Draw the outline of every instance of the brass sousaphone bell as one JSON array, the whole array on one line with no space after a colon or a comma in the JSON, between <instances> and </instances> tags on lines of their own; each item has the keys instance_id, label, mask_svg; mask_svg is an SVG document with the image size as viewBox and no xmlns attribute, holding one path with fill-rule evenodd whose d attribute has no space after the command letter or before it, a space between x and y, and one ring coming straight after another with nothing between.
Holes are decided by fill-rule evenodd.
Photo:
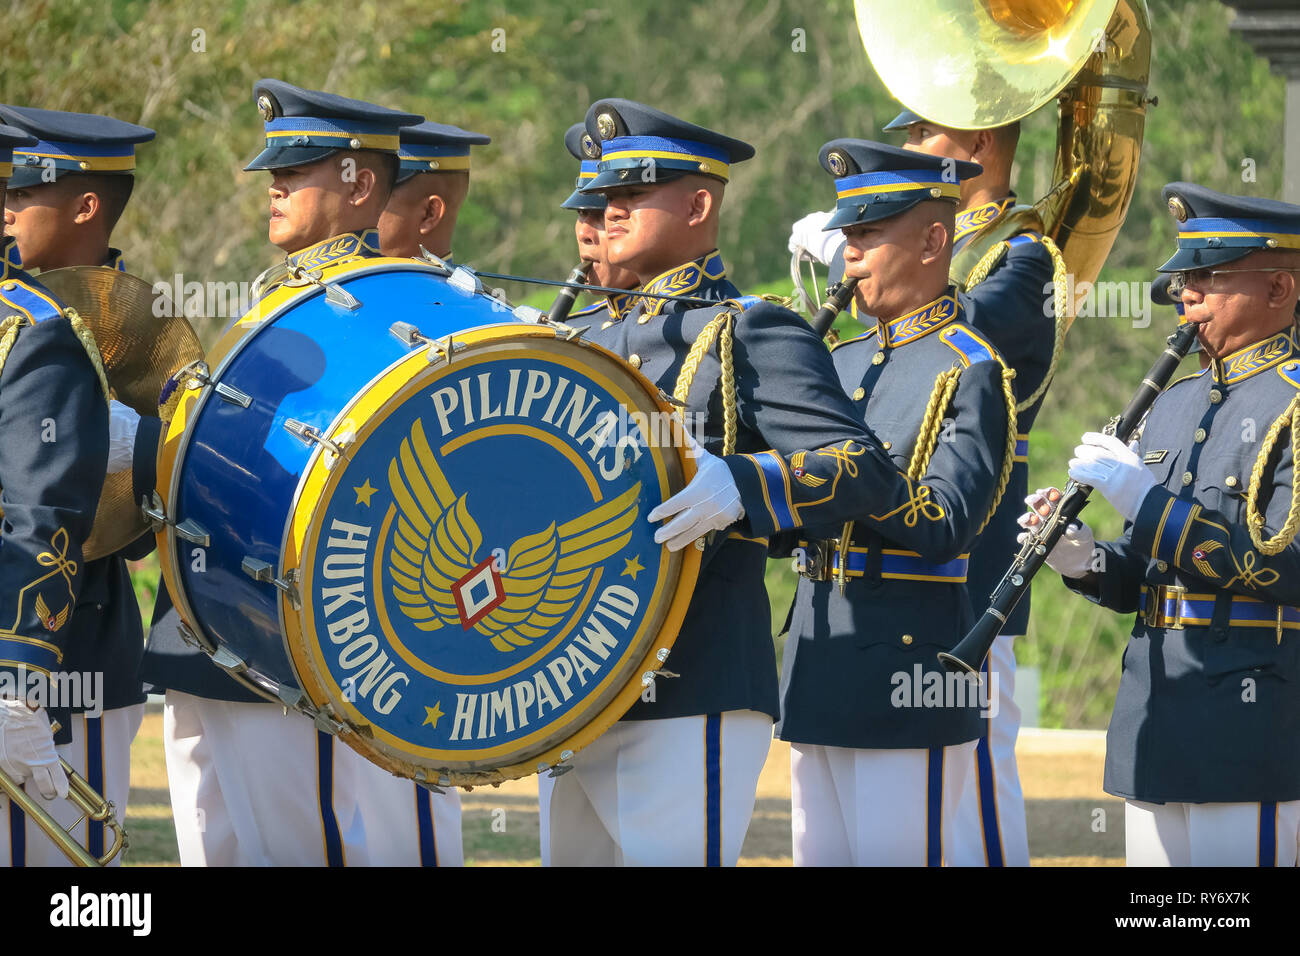
<instances>
[{"instance_id":1,"label":"brass sousaphone bell","mask_svg":"<svg viewBox=\"0 0 1300 956\"><path fill-rule=\"evenodd\" d=\"M39 279L63 304L76 310L93 334L101 356L111 396L144 416L157 416L160 392L169 377L184 366L203 357L203 349L190 323L181 315L155 316L153 288L142 279L107 267L70 267L40 273ZM91 535L82 548L85 561L109 555L140 537L150 527L134 498L131 468L106 476Z\"/></svg>"},{"instance_id":2,"label":"brass sousaphone bell","mask_svg":"<svg viewBox=\"0 0 1300 956\"><path fill-rule=\"evenodd\" d=\"M1060 105L1056 159L1051 189L1031 207L1016 207L983 228L953 260L952 277L963 285L975 263L998 242L1028 227L1039 228L1058 245L1076 285L1096 280L1125 217L1133 192L1144 129L1152 38L1145 0L927 0L901 5L894 0L855 0L858 28L870 60L890 93L909 109L939 125L959 129L989 129L1019 120L1057 97Z\"/></svg>"}]
</instances>

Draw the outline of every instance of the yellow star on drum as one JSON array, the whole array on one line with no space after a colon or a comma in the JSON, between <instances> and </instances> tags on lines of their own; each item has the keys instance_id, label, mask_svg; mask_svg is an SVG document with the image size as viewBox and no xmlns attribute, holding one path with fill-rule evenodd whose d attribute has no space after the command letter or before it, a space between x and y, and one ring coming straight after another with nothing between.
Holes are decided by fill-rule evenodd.
<instances>
[{"instance_id":1,"label":"yellow star on drum","mask_svg":"<svg viewBox=\"0 0 1300 956\"><path fill-rule=\"evenodd\" d=\"M641 564L638 557L634 555L631 559L625 559L625 569L619 576L630 576L635 582L637 573L645 569Z\"/></svg>"},{"instance_id":2,"label":"yellow star on drum","mask_svg":"<svg viewBox=\"0 0 1300 956\"><path fill-rule=\"evenodd\" d=\"M436 728L438 720L444 715L440 705L440 701L436 701L432 707L426 706L426 718L422 725L432 725Z\"/></svg>"},{"instance_id":3,"label":"yellow star on drum","mask_svg":"<svg viewBox=\"0 0 1300 956\"><path fill-rule=\"evenodd\" d=\"M370 497L378 490L371 486L368 477L362 486L354 486L354 490L356 494L356 503L370 506Z\"/></svg>"}]
</instances>

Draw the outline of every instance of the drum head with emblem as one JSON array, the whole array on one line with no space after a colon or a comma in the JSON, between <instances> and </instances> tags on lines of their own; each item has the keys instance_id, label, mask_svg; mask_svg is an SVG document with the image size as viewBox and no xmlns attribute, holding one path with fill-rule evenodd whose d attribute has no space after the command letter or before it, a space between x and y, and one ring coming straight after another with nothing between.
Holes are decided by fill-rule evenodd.
<instances>
[{"instance_id":1,"label":"drum head with emblem","mask_svg":"<svg viewBox=\"0 0 1300 956\"><path fill-rule=\"evenodd\" d=\"M677 419L653 385L611 353L591 344L564 340L549 328L512 325L476 329L424 346L377 378L341 413L326 434L335 447L323 447L303 476L286 532L281 573L296 569L297 593L280 602L288 649L301 685L313 702L348 727L341 738L374 762L403 775L442 784L473 785L526 775L557 765L597 737L631 706L664 663L688 605L700 562L695 547L674 553L654 543L648 512L683 487L693 471Z\"/></svg>"}]
</instances>

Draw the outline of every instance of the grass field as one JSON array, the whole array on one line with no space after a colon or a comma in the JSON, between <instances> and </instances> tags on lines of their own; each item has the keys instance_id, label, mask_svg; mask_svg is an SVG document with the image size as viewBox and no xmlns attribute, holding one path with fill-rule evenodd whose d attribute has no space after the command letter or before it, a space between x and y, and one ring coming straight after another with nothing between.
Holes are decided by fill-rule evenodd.
<instances>
[{"instance_id":1,"label":"grass field","mask_svg":"<svg viewBox=\"0 0 1300 956\"><path fill-rule=\"evenodd\" d=\"M1123 803L1100 791L1104 742L1099 734L1088 732L1050 732L1030 730L1022 734L1017 751L1026 799L1031 856L1033 865L1123 865ZM465 859L468 865L539 865L536 781L529 778L493 788L482 788L462 794ZM129 865L176 865L177 855L162 749L162 714L147 714L132 750L132 789L126 823L130 834ZM789 866L791 859L789 748L780 741L774 741L760 780L755 811L742 854L741 865Z\"/></svg>"}]
</instances>

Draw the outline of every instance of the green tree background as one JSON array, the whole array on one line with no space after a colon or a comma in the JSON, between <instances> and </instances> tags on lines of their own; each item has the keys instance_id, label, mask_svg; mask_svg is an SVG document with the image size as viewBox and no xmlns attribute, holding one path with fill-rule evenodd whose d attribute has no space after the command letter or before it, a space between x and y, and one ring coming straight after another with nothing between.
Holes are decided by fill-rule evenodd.
<instances>
[{"instance_id":1,"label":"green tree background","mask_svg":"<svg viewBox=\"0 0 1300 956\"><path fill-rule=\"evenodd\" d=\"M577 171L561 136L595 98L611 95L637 99L754 143L758 157L732 171L720 244L735 279L746 290L789 292L786 239L792 220L833 203L831 184L815 161L820 144L838 135L888 139L879 129L898 109L862 53L850 0L806 4L787 0L677 0L597 6L589 0L535 0L529 4L473 0L395 0L342 3L319 0L11 0L0 40L0 102L104 113L156 128L158 139L140 149L136 193L115 235L133 271L149 280L247 281L278 258L266 241L266 175L241 172L263 141L250 90L258 78L271 76L380 103L490 134L492 145L475 151L473 186L454 243L458 260L496 271L561 278L576 262L571 214L559 209ZM1237 194L1280 196L1284 83L1227 27L1233 14L1216 0L1150 0L1154 55L1150 90L1161 102L1149 112L1136 196L1101 279L1145 281L1173 247L1173 227L1159 195L1162 184L1183 178ZM1158 308L1145 329L1128 317L1080 317L1031 443L1031 486L1059 483L1079 433L1101 425L1126 402L1174 319ZM1057 726L1103 726L1112 701L1129 621L1072 597L1046 573L1035 585L1031 634L1017 646L1021 661L1042 668L1042 722ZM1021 198L1038 197L1048 186L1057 132L1054 105L1026 119L1014 179ZM792 578L776 564L769 575L776 622L783 620ZM1086 514L1101 536L1117 533L1120 519L1100 500ZM226 320L215 318L195 322L208 344ZM156 578L139 575L141 598L149 605ZM512 297L550 300L529 287L509 287Z\"/></svg>"}]
</instances>

